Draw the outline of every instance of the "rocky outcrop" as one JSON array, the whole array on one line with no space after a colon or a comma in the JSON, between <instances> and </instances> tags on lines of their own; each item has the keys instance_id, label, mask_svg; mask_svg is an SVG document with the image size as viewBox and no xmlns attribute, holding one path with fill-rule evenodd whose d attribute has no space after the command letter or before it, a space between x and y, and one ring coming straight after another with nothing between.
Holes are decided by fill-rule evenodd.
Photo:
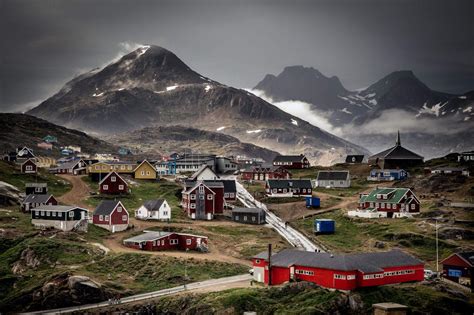
<instances>
[{"instance_id":1,"label":"rocky outcrop","mask_svg":"<svg viewBox=\"0 0 474 315\"><path fill-rule=\"evenodd\" d=\"M26 249L22 251L20 258L20 259L13 263L12 269L11 269L13 274L21 275L22 274L26 271L30 269L35 269L41 264L41 260L40 259L32 249L28 248L26 248Z\"/></svg>"},{"instance_id":2,"label":"rocky outcrop","mask_svg":"<svg viewBox=\"0 0 474 315\"><path fill-rule=\"evenodd\" d=\"M21 201L20 192L20 190L16 187L12 185L2 181L0 181L0 205L6 206L19 205Z\"/></svg>"}]
</instances>

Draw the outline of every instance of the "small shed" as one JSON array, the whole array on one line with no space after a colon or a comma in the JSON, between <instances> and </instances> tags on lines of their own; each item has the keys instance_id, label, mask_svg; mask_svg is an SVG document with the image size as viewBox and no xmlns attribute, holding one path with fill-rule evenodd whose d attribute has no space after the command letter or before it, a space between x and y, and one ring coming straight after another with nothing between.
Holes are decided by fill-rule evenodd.
<instances>
[{"instance_id":1,"label":"small shed","mask_svg":"<svg viewBox=\"0 0 474 315\"><path fill-rule=\"evenodd\" d=\"M264 210L260 208L245 208L237 207L232 210L232 220L236 222L244 223L249 224L265 224L265 220L266 216Z\"/></svg>"},{"instance_id":2,"label":"small shed","mask_svg":"<svg viewBox=\"0 0 474 315\"><path fill-rule=\"evenodd\" d=\"M317 234L331 234L335 233L335 221L331 219L316 219L314 222L314 232Z\"/></svg>"},{"instance_id":3,"label":"small shed","mask_svg":"<svg viewBox=\"0 0 474 315\"><path fill-rule=\"evenodd\" d=\"M307 196L309 197L306 197L306 207L309 208L319 208L320 206L320 198L311 196Z\"/></svg>"}]
</instances>

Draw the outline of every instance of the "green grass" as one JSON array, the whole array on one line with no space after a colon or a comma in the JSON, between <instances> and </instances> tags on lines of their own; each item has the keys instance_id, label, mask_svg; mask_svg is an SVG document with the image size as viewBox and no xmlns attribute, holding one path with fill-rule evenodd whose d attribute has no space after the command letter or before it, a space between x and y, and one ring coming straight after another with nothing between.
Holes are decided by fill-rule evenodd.
<instances>
[{"instance_id":1,"label":"green grass","mask_svg":"<svg viewBox=\"0 0 474 315\"><path fill-rule=\"evenodd\" d=\"M62 179L52 174L49 174L45 169L39 169L39 174L22 174L19 169L12 165L4 161L0 161L0 180L4 181L12 185L17 187L20 191L24 192L26 183L38 182L42 182L47 183L48 187L48 192L52 194L57 197L62 195L67 192L71 189L71 184L65 180Z\"/></svg>"},{"instance_id":2,"label":"green grass","mask_svg":"<svg viewBox=\"0 0 474 315\"><path fill-rule=\"evenodd\" d=\"M203 314L211 313L226 314L241 314L247 311L253 311L260 315L275 314L373 314L372 304L390 301L406 305L411 309L413 314L471 314L473 307L469 302L453 296L445 292L440 292L431 287L420 285L412 287L381 287L365 289L347 294L336 291L331 291L309 285L294 284L281 287L263 288L241 288L212 293L165 297L155 302L156 313L181 313L192 314L196 313ZM350 300L358 304L358 309L351 309Z\"/></svg>"},{"instance_id":3,"label":"green grass","mask_svg":"<svg viewBox=\"0 0 474 315\"><path fill-rule=\"evenodd\" d=\"M340 252L350 252L374 249L368 247L376 240L384 242L391 246L401 247L428 262L433 262L436 253L435 242L433 231L427 233L419 228L416 223L416 219L405 218L395 219L370 219L350 218L343 214L343 211L340 210L307 219L298 221L293 224L303 230L309 235L321 242L333 250ZM318 217L332 219L336 221L336 233L327 235L322 235L314 236L313 229L313 222ZM439 240L439 245L440 257L445 257L457 247L443 240Z\"/></svg>"},{"instance_id":4,"label":"green grass","mask_svg":"<svg viewBox=\"0 0 474 315\"><path fill-rule=\"evenodd\" d=\"M125 206L131 215L133 216L134 211L142 205L146 200L163 198L167 200L172 210L172 221L181 220L186 219L186 218L180 206L182 187L175 183L163 180L159 181L133 180L139 184L137 185L130 185L132 191L131 194L120 196L119 199ZM118 196L100 195L92 196L85 201L91 206L96 207L102 200L109 199L114 199ZM92 182L89 178L85 177L83 179L93 190L97 191L98 187L97 183Z\"/></svg>"},{"instance_id":5,"label":"green grass","mask_svg":"<svg viewBox=\"0 0 474 315\"><path fill-rule=\"evenodd\" d=\"M103 259L84 268L80 272L98 279L119 285L124 285L134 294L142 293L180 285L185 283L200 281L246 273L248 271L248 267L236 264L206 261L194 259L189 259L185 260L171 257L126 253L128 254L108 255ZM185 278L185 267L186 273L188 278Z\"/></svg>"}]
</instances>

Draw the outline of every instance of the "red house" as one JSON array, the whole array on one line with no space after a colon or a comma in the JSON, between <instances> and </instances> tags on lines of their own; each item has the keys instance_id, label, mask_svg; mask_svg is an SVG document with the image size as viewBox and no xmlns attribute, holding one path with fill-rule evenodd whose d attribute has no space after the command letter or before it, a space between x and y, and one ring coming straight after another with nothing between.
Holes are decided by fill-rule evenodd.
<instances>
[{"instance_id":1,"label":"red house","mask_svg":"<svg viewBox=\"0 0 474 315\"><path fill-rule=\"evenodd\" d=\"M128 228L129 220L129 213L120 201L108 200L103 200L97 207L94 212L92 220L93 224L106 229L112 232L112 233L126 230Z\"/></svg>"},{"instance_id":2,"label":"red house","mask_svg":"<svg viewBox=\"0 0 474 315\"><path fill-rule=\"evenodd\" d=\"M281 166L254 166L249 170L243 171L241 176L242 180L246 180L263 181L270 179L291 179L291 174L288 170Z\"/></svg>"},{"instance_id":3,"label":"red house","mask_svg":"<svg viewBox=\"0 0 474 315\"><path fill-rule=\"evenodd\" d=\"M208 238L204 236L195 235L183 233L155 231L144 231L145 233L125 240L123 241L125 246L137 249L150 251L173 250L195 250L207 252L208 248Z\"/></svg>"},{"instance_id":4,"label":"red house","mask_svg":"<svg viewBox=\"0 0 474 315\"><path fill-rule=\"evenodd\" d=\"M126 181L117 173L113 171L113 172L108 173L99 183L99 190L101 194L125 194L129 192L128 185Z\"/></svg>"},{"instance_id":5,"label":"red house","mask_svg":"<svg viewBox=\"0 0 474 315\"><path fill-rule=\"evenodd\" d=\"M21 164L21 173L29 174L33 174L37 173L37 167L36 162L32 159L28 159Z\"/></svg>"},{"instance_id":6,"label":"red house","mask_svg":"<svg viewBox=\"0 0 474 315\"><path fill-rule=\"evenodd\" d=\"M222 214L224 209L224 187L223 183L218 181L214 182L209 182L197 181L193 186L187 189L185 188L182 193L182 205L183 209L191 219L208 220L212 220L215 214Z\"/></svg>"},{"instance_id":7,"label":"red house","mask_svg":"<svg viewBox=\"0 0 474 315\"><path fill-rule=\"evenodd\" d=\"M290 169L300 169L309 168L310 166L309 160L302 154L298 155L281 155L274 158L273 165L276 166L282 166L283 168Z\"/></svg>"},{"instance_id":8,"label":"red house","mask_svg":"<svg viewBox=\"0 0 474 315\"><path fill-rule=\"evenodd\" d=\"M424 281L424 263L410 255L398 250L394 250L387 252L382 252L351 254L335 254L303 251L292 249L286 249L269 257L268 252L261 253L253 258L254 279L265 284L276 285L291 281L307 281L315 283L323 287L341 290L352 290L357 288L415 281Z\"/></svg>"},{"instance_id":9,"label":"red house","mask_svg":"<svg viewBox=\"0 0 474 315\"><path fill-rule=\"evenodd\" d=\"M443 277L450 280L466 286L472 289L474 288L474 252L465 252L455 253L444 259L441 263L443 267Z\"/></svg>"}]
</instances>

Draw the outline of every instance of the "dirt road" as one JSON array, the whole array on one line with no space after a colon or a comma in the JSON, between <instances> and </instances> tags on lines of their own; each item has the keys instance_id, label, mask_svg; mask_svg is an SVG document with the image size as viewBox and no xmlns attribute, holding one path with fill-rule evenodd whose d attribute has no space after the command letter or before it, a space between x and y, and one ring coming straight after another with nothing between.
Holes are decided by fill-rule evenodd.
<instances>
[{"instance_id":1,"label":"dirt road","mask_svg":"<svg viewBox=\"0 0 474 315\"><path fill-rule=\"evenodd\" d=\"M83 176L63 175L57 175L65 180L69 181L72 185L72 189L68 192L60 197L58 197L58 202L68 205L74 205L79 206L85 208L89 210L94 210L83 201L88 198L90 189L89 187L82 179Z\"/></svg>"}]
</instances>

